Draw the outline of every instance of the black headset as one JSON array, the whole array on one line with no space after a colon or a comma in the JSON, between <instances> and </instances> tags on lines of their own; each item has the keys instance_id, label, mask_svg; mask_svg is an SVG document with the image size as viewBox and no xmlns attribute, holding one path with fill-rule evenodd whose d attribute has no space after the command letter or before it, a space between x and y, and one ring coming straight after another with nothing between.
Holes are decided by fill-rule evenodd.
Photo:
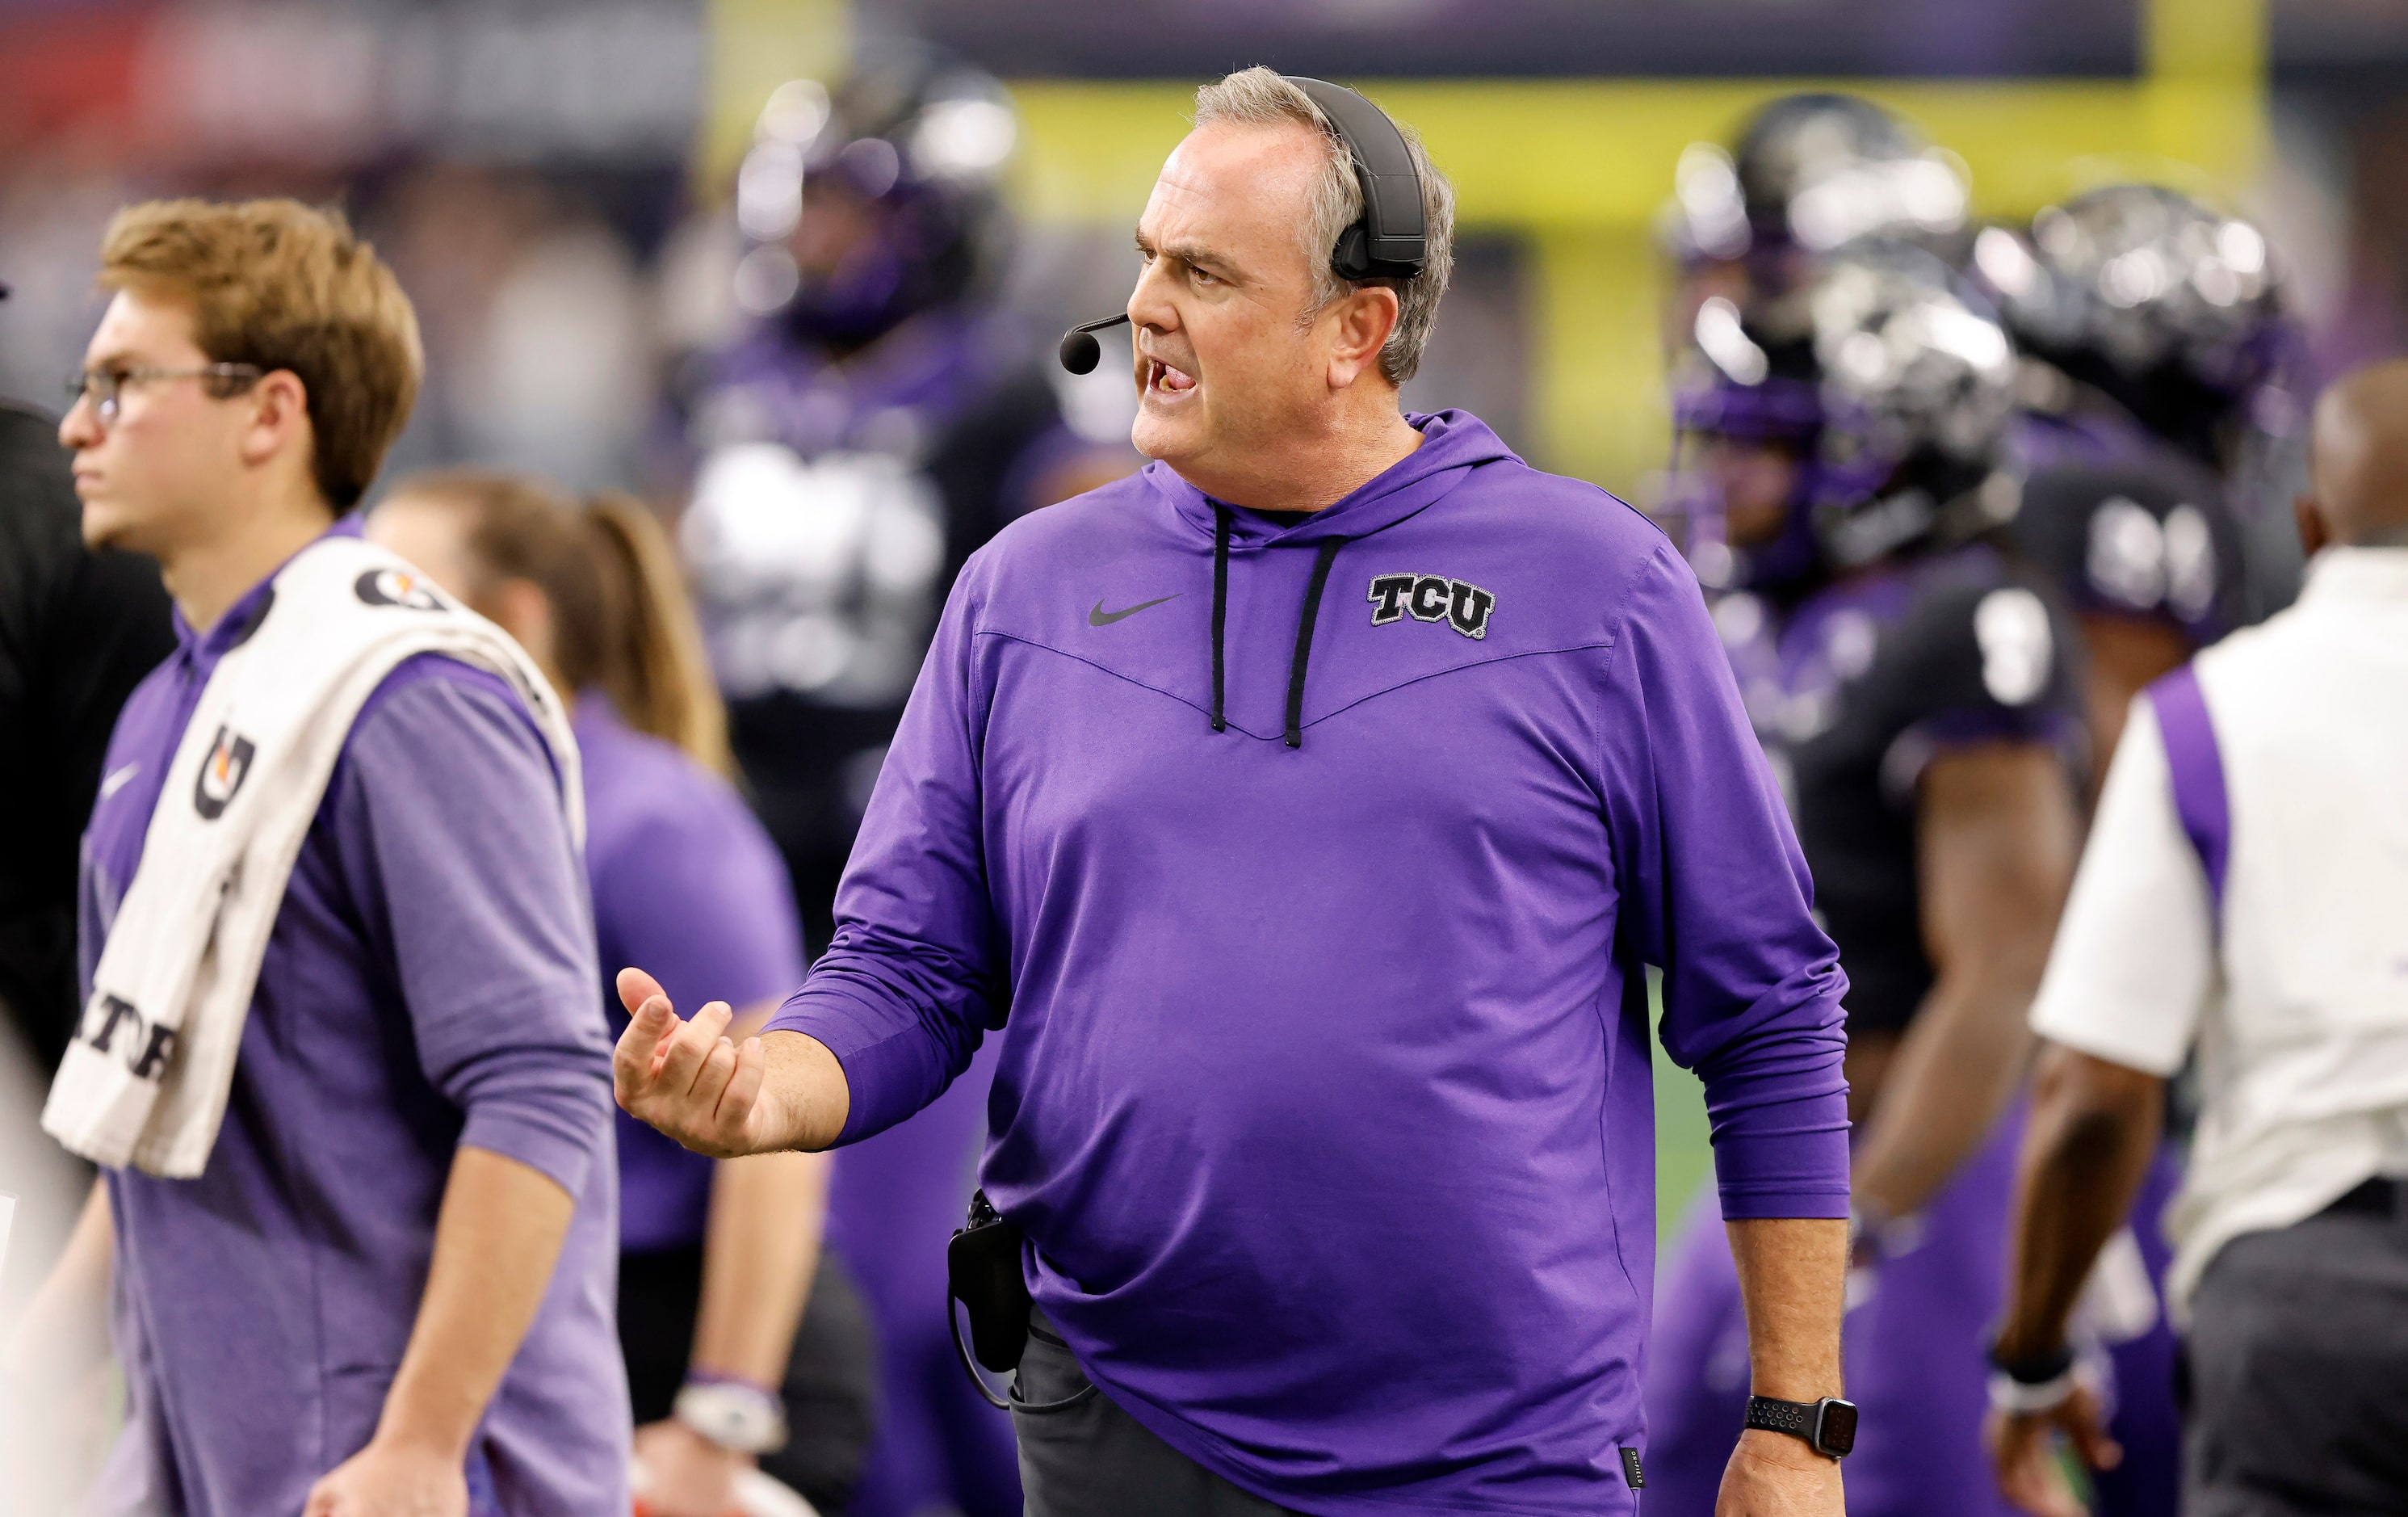
<instances>
[{"instance_id":1,"label":"black headset","mask_svg":"<svg viewBox=\"0 0 2408 1517\"><path fill-rule=\"evenodd\" d=\"M1362 194L1364 213L1340 234L1330 253L1332 271L1349 282L1381 278L1409 280L1421 273L1426 259L1426 229L1421 183L1403 135L1388 115L1357 92L1327 81L1298 76L1283 76L1314 101L1346 147ZM1128 321L1125 312L1071 328L1062 340L1057 355L1064 368L1076 375L1091 372L1100 361L1100 346L1093 334Z\"/></svg>"}]
</instances>

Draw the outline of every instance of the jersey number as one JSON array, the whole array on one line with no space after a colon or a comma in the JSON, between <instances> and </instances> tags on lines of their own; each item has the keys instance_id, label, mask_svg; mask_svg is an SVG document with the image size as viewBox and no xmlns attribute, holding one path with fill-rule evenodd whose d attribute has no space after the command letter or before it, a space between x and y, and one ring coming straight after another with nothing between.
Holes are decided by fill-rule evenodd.
<instances>
[{"instance_id":1,"label":"jersey number","mask_svg":"<svg viewBox=\"0 0 2408 1517\"><path fill-rule=\"evenodd\" d=\"M1983 680L1988 694L2002 704L2014 706L2029 702L2044 689L2051 670L2053 644L2048 613L2039 597L2028 588L2013 587L1993 590L1978 603L1973 620L1975 636L1983 659Z\"/></svg>"}]
</instances>

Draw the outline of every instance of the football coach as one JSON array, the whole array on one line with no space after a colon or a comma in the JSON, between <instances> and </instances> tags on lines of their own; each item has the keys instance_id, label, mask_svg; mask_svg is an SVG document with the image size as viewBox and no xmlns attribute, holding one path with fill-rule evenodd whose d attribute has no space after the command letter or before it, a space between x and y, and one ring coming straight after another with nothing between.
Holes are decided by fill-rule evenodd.
<instances>
[{"instance_id":1,"label":"football coach","mask_svg":"<svg viewBox=\"0 0 2408 1517\"><path fill-rule=\"evenodd\" d=\"M1142 271L1128 302L1143 472L1018 521L970 560L953 591L843 877L833 945L759 1038L730 1044L721 1004L681 1020L639 969L620 980L634 1019L618 1049L617 1092L629 1112L709 1155L830 1147L875 1134L927 1104L1000 1032L982 1191L1013 1227L1032 1306L1016 1394L1054 1411L1015 1413L1030 1514L1628 1513L1641 1482L1655 1199L1647 966L1662 969L1662 1042L1706 1083L1722 1201L1745 1293L1756 1396L1724 1481L1719 1517L1838 1517L1854 1409L1837 1399L1847 1185L1840 970L1810 911L1810 881L1691 573L1643 516L1592 486L1534 471L1467 412L1400 413L1451 267L1452 194L1417 145L1352 93L1252 68L1208 86L1136 229ZM1417 268L1361 257L1386 238L1367 206L1419 233ZM1401 214L1382 158L1417 182L1420 218Z\"/></svg>"}]
</instances>

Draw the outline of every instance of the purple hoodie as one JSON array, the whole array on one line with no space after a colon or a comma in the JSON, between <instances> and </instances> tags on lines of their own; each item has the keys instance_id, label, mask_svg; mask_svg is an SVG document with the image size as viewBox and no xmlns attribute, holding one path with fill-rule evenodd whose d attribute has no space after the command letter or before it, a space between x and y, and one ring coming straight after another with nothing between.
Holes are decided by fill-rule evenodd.
<instances>
[{"instance_id":1,"label":"purple hoodie","mask_svg":"<svg viewBox=\"0 0 2408 1517\"><path fill-rule=\"evenodd\" d=\"M964 571L879 781L838 899L836 942L771 1025L811 1033L838 1054L853 1092L845 1141L874 1134L932 1100L993 1028L1005 1028L982 1177L988 1196L1027 1233L1029 1285L1104 1393L1173 1446L1248 1490L1305 1513L1631 1511L1617 1448L1644 1446L1640 1401L1653 1265L1653 1125L1645 964L1663 967L1666 1049L1705 1078L1727 1217L1842 1217L1847 1200L1841 973L1811 914L1807 874L1691 573L1653 525L1595 487L1532 471L1469 414L1414 416L1425 444L1340 502L1285 529L1212 502L1162 465L1011 525Z\"/></svg>"}]
</instances>

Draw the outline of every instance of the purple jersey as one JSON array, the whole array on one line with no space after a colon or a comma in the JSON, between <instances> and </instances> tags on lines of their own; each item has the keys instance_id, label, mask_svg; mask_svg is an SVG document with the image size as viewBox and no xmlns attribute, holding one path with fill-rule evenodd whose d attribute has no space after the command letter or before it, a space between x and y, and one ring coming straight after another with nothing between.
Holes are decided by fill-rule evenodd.
<instances>
[{"instance_id":1,"label":"purple jersey","mask_svg":"<svg viewBox=\"0 0 2408 1517\"><path fill-rule=\"evenodd\" d=\"M203 1176L186 1181L107 1171L116 1239L113 1335L128 1388L127 1424L105 1477L99 1511L224 1517L298 1512L309 1485L367 1442L417 1316L433 1245L436 1217L456 1148L474 1145L532 1165L579 1200L549 1292L473 1442L468 1467L480 1510L524 1517L588 1517L624 1510L628 1409L615 1331L616 1175L609 1138L610 1075L585 896L547 747L530 717L502 680L451 659L425 655L404 662L374 693L354 722L288 884L244 1028L226 1116ZM169 760L213 668L266 609L265 583L202 635L179 623L179 648L131 697L117 725L85 846L79 909L85 989L139 858Z\"/></svg>"},{"instance_id":2,"label":"purple jersey","mask_svg":"<svg viewBox=\"0 0 2408 1517\"><path fill-rule=\"evenodd\" d=\"M1419 416L1420 449L1334 506L1290 527L1245 516L1227 524L1226 731L1213 730L1216 505L1163 466L1014 523L964 571L877 786L839 900L837 941L773 1024L818 1036L843 1061L853 1095L847 1140L877 1132L930 1101L1002 1027L983 1189L1027 1233L1030 1286L1103 1392L1182 1452L1276 1503L1316 1514L1455 1509L1564 1514L1632 1510L1616 1446L1637 1447L1653 1250L1653 1096L1644 964L1665 968L1664 1044L1706 1078L1725 1210L1733 1217L1842 1216L1846 1192L1839 972L1809 909L1806 874L1691 574L1660 532L1602 491L1529 470L1470 415Z\"/></svg>"},{"instance_id":3,"label":"purple jersey","mask_svg":"<svg viewBox=\"0 0 2408 1517\"><path fill-rule=\"evenodd\" d=\"M592 893L605 1004L614 1038L628 1023L613 985L618 970L633 965L653 974L681 1015L690 1016L708 1001L724 1000L738 1011L789 994L802 979L801 946L790 885L767 835L730 786L665 741L628 730L598 691L580 700L572 718L582 759L588 822L586 869ZM704 1237L713 1163L621 1111L616 1117L621 1183L621 1245L630 1250L695 1245Z\"/></svg>"}]
</instances>

